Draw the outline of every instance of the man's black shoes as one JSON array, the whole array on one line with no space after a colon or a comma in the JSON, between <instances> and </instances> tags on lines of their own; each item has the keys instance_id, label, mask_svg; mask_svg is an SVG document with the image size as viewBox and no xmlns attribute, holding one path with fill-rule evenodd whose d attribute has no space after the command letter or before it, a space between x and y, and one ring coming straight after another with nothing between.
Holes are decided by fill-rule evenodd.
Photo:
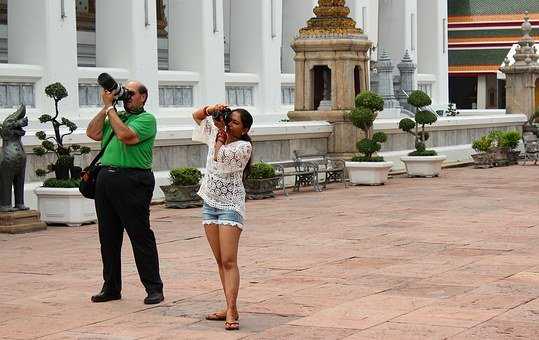
<instances>
[{"instance_id":1,"label":"man's black shoes","mask_svg":"<svg viewBox=\"0 0 539 340\"><path fill-rule=\"evenodd\" d=\"M157 304L163 301L164 300L164 296L162 292L150 292L146 298L144 300L144 304Z\"/></svg>"},{"instance_id":2,"label":"man's black shoes","mask_svg":"<svg viewBox=\"0 0 539 340\"><path fill-rule=\"evenodd\" d=\"M91 297L91 301L95 303L104 302L121 299L121 294L119 293L110 293L105 291L101 291L101 292Z\"/></svg>"}]
</instances>

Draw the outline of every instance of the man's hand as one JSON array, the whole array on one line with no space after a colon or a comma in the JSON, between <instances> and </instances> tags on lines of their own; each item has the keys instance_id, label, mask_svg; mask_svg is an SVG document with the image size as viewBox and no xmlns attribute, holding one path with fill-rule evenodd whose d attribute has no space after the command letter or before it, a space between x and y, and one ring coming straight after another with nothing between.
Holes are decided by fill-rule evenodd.
<instances>
[{"instance_id":1,"label":"man's hand","mask_svg":"<svg viewBox=\"0 0 539 340\"><path fill-rule=\"evenodd\" d=\"M102 90L101 93L102 100L106 108L107 107L112 106L115 98L115 97L112 93L108 91Z\"/></svg>"}]
</instances>

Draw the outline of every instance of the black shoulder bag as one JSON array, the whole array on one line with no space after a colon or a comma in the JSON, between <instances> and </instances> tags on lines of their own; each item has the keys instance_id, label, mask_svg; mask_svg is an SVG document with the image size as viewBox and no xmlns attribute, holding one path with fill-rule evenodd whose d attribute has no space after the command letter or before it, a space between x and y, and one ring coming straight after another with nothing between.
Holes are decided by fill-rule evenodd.
<instances>
[{"instance_id":1,"label":"black shoulder bag","mask_svg":"<svg viewBox=\"0 0 539 340\"><path fill-rule=\"evenodd\" d=\"M114 131L103 146L100 151L92 161L89 166L84 169L81 173L81 178L79 186L79 190L82 195L86 198L91 199L95 198L96 185L97 177L99 172L102 168L101 164L97 163L104 153L105 149L112 139L114 135Z\"/></svg>"}]
</instances>

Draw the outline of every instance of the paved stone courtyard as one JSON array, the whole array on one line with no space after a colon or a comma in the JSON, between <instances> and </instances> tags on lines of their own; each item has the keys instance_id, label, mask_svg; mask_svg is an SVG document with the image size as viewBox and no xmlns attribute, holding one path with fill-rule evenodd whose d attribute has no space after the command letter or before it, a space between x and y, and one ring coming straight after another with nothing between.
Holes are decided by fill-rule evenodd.
<instances>
[{"instance_id":1,"label":"paved stone courtyard","mask_svg":"<svg viewBox=\"0 0 539 340\"><path fill-rule=\"evenodd\" d=\"M152 206L153 225L158 241L166 300L162 305L150 307L142 303L145 293L138 279L128 238L124 238L124 287L123 300L93 305L88 298L100 288L101 272L96 225L77 228L51 227L46 231L21 235L0 235L0 339L350 339L539 339L539 166L514 166L504 168L478 170L470 168L446 169L442 178L428 179L393 178L383 187L343 187L335 184L323 193L306 191L268 200L247 202L248 224L240 242L240 262L241 284L239 299L241 331L225 333L222 322L203 321L204 315L224 306L218 275L200 224L200 209L169 210L159 206Z\"/></svg>"}]
</instances>

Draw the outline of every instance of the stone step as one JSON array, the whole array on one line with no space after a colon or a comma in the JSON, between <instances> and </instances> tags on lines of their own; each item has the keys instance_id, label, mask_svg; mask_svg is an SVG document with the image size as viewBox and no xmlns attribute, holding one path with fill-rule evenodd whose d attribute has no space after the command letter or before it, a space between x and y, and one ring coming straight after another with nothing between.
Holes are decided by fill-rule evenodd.
<instances>
[{"instance_id":1,"label":"stone step","mask_svg":"<svg viewBox=\"0 0 539 340\"><path fill-rule=\"evenodd\" d=\"M35 222L19 223L21 224L11 225L0 225L0 233L17 234L25 233L43 230L47 229L47 225L43 222L39 221L33 221Z\"/></svg>"}]
</instances>

